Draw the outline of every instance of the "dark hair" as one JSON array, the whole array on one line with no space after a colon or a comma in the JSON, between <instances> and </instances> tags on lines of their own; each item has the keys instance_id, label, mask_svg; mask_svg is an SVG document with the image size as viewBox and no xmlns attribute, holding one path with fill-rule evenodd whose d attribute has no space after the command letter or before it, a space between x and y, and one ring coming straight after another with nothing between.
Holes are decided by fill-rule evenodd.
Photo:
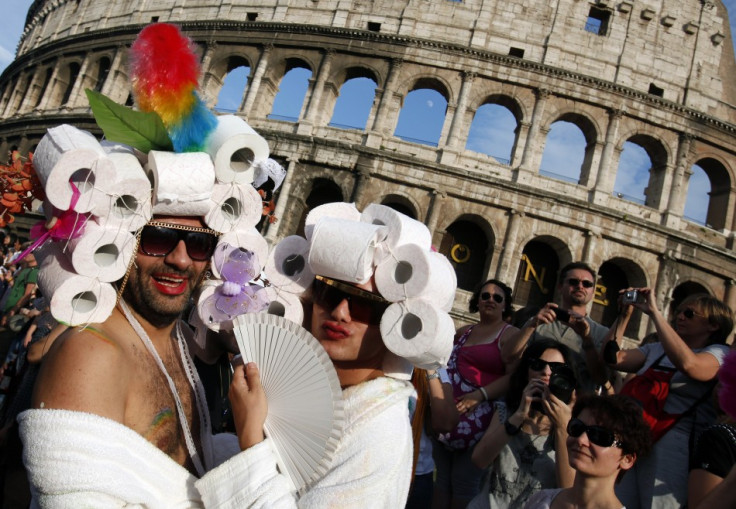
<instances>
[{"instance_id":1,"label":"dark hair","mask_svg":"<svg viewBox=\"0 0 736 509\"><path fill-rule=\"evenodd\" d=\"M702 293L688 296L679 304L678 309L687 304L690 304L697 308L696 311L703 314L710 324L719 327L709 337L711 344L725 344L726 340L733 330L734 325L733 314L729 306L724 303L720 300L708 294Z\"/></svg>"},{"instance_id":2,"label":"dark hair","mask_svg":"<svg viewBox=\"0 0 736 509\"><path fill-rule=\"evenodd\" d=\"M612 431L621 443L622 454L635 454L637 459L648 455L652 445L650 428L643 419L641 406L638 402L629 396L621 395L607 395L599 396L592 394L587 394L578 398L572 410L572 417L578 417L586 408L598 424ZM626 471L622 470L617 477L618 483Z\"/></svg>"},{"instance_id":3,"label":"dark hair","mask_svg":"<svg viewBox=\"0 0 736 509\"><path fill-rule=\"evenodd\" d=\"M508 410L508 416L517 410L520 404L523 391L529 382L528 373L530 362L539 358L546 350L551 349L559 351L563 357L565 363L575 372L575 368L570 349L565 345L553 339L542 339L530 343L524 351L516 370L510 375L509 387L506 397L506 402Z\"/></svg>"},{"instance_id":4,"label":"dark hair","mask_svg":"<svg viewBox=\"0 0 736 509\"><path fill-rule=\"evenodd\" d=\"M504 319L513 314L512 299L512 289L504 283L496 279L489 279L475 288L474 292L469 302L469 310L471 313L475 313L479 311L478 305L481 291L487 284L493 284L501 289L504 293L504 306L503 317Z\"/></svg>"},{"instance_id":5,"label":"dark hair","mask_svg":"<svg viewBox=\"0 0 736 509\"><path fill-rule=\"evenodd\" d=\"M560 274L559 283L562 283L566 277L568 272L577 269L581 269L586 271L590 273L594 282L596 281L597 275L596 271L592 267L586 263L581 261L573 262L566 265L560 270Z\"/></svg>"}]
</instances>

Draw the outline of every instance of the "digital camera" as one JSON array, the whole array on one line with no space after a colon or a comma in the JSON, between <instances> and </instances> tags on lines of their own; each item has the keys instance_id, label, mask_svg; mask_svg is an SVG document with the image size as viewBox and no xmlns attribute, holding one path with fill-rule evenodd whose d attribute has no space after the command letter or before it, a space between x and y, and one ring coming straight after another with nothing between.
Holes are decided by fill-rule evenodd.
<instances>
[{"instance_id":1,"label":"digital camera","mask_svg":"<svg viewBox=\"0 0 736 509\"><path fill-rule=\"evenodd\" d=\"M638 290L627 290L624 294L622 300L623 304L632 304L638 301L639 297L639 295Z\"/></svg>"},{"instance_id":2,"label":"digital camera","mask_svg":"<svg viewBox=\"0 0 736 509\"><path fill-rule=\"evenodd\" d=\"M560 366L551 375L549 383L549 391L565 403L568 405L572 398L572 394L576 386L576 379L573 370L567 366Z\"/></svg>"}]
</instances>

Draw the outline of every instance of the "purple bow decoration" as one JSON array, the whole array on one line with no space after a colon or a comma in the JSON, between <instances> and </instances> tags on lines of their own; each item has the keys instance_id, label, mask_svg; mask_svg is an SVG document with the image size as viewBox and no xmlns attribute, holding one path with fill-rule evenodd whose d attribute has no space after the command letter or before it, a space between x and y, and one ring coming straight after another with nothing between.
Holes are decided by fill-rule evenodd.
<instances>
[{"instance_id":1,"label":"purple bow decoration","mask_svg":"<svg viewBox=\"0 0 736 509\"><path fill-rule=\"evenodd\" d=\"M260 267L257 255L251 251L224 243L218 246L213 256L213 263L219 270L223 283L216 288L214 294L204 300L200 314L208 324L230 321L241 314L261 312L268 308L270 303L263 288L250 282L260 275Z\"/></svg>"}]
</instances>

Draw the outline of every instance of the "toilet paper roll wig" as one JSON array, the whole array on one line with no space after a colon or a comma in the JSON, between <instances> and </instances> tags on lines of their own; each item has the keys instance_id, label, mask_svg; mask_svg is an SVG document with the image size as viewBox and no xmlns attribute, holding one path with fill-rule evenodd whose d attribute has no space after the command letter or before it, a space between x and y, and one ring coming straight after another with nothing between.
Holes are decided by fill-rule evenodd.
<instances>
[{"instance_id":1,"label":"toilet paper roll wig","mask_svg":"<svg viewBox=\"0 0 736 509\"><path fill-rule=\"evenodd\" d=\"M305 294L316 276L323 282L363 284L373 277L378 291L389 305L381 316L380 327L382 338L389 352L384 363L384 372L390 376L407 379L411 373L412 365L426 369L435 369L446 364L452 348L454 332L453 322L449 315L456 287L455 271L445 257L432 250L430 233L424 224L383 205L371 204L361 214L352 203L332 203L315 208L307 217L305 227L306 239L298 236L287 237L272 249L266 267L266 273L271 286L269 290L283 305L290 301L284 296Z\"/></svg>"},{"instance_id":2,"label":"toilet paper roll wig","mask_svg":"<svg viewBox=\"0 0 736 509\"><path fill-rule=\"evenodd\" d=\"M94 91L86 90L95 119L107 139L101 144L91 134L66 125L50 129L38 145L33 162L45 192L44 211L48 219L35 229L38 237L31 249L53 242L55 249L40 250L48 260L41 264L40 284L44 292L64 288L63 297L52 300L51 313L64 324L81 325L106 319L112 311L109 297L112 283L130 270L140 232L154 215L201 217L212 233L229 235L218 244L211 262L217 265L215 280L210 282L206 303L211 328L244 312L260 311L269 304L261 285L255 284L266 261L266 242L255 229L265 205L254 187L254 180L270 184L269 192L277 188L286 172L268 156L268 143L238 116L217 116L206 107L198 94L199 65L193 42L171 24L157 23L143 29L129 51L132 90L138 110L127 108ZM123 278L117 293L122 293ZM93 309L104 303L105 309Z\"/></svg>"}]
</instances>

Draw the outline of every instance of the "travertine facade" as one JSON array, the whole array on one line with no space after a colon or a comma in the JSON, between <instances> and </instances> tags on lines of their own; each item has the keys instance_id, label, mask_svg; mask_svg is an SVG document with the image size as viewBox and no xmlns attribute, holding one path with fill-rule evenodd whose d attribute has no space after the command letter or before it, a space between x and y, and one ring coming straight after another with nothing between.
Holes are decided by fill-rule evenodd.
<instances>
[{"instance_id":1,"label":"travertine facade","mask_svg":"<svg viewBox=\"0 0 736 509\"><path fill-rule=\"evenodd\" d=\"M153 21L177 22L202 48L203 94L213 106L228 71L242 65L251 70L238 112L269 140L273 156L283 161L289 172L276 204L279 222L267 226L267 237L273 241L298 231L307 209L325 201L354 200L360 208L373 200L392 205L428 224L437 247L455 260L460 284L455 312L458 323L469 319L464 310L471 284L495 276L516 286L518 306L550 300L559 266L581 258L602 269L593 317L611 321L616 290L629 285L654 287L665 309L691 292L705 290L736 305L734 235L736 228L736 71L727 16L721 1L669 0L559 0L551 2L475 0L455 1L286 0L156 1L37 0L31 7L16 59L0 77L0 150L33 148L47 127L64 121L95 131L83 90L95 87L122 104L128 99L126 49L142 26ZM405 99L415 89L433 89L447 100L445 119L437 144L418 144L394 134ZM504 105L515 117L514 143L509 163L465 148L475 113L485 104ZM585 157L574 183L539 173L546 137L554 121L575 123L585 137ZM613 196L619 157L627 140L644 148L653 162L644 204ZM343 84L354 77L368 77L377 85L365 129L344 129L329 123ZM312 71L299 117L287 121L270 115L282 77L296 67ZM703 167L712 183L706 227L682 218L693 164ZM643 335L648 325L642 320L629 330L631 336Z\"/></svg>"}]
</instances>

